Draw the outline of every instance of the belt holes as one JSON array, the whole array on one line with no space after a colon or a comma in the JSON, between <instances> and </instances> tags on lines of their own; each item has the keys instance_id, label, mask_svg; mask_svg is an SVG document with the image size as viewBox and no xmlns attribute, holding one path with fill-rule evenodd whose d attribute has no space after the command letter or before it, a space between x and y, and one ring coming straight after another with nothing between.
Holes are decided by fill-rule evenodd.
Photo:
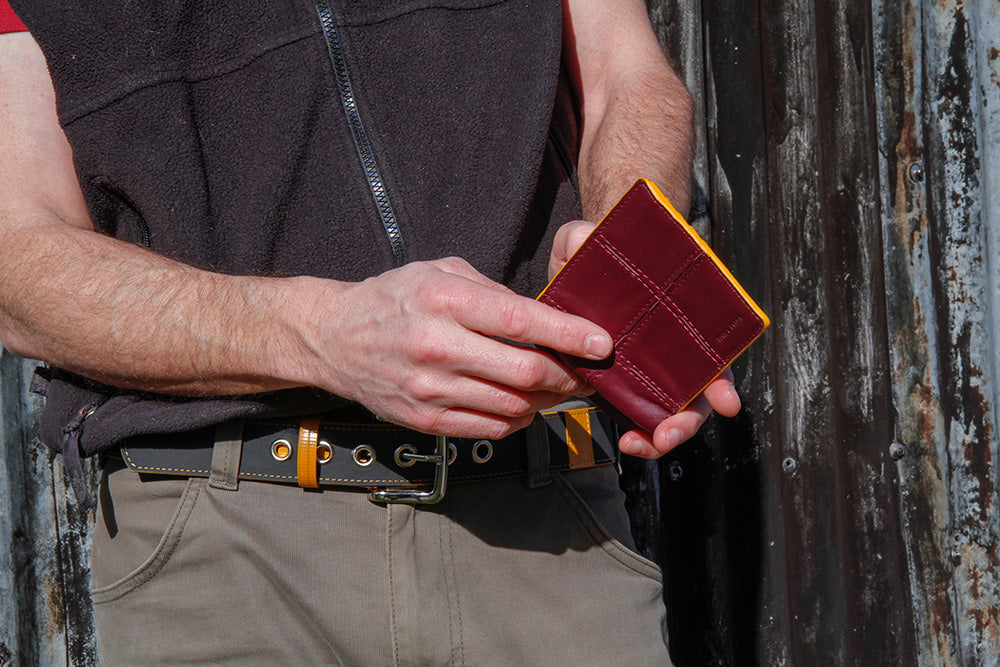
<instances>
[{"instance_id":1,"label":"belt holes","mask_svg":"<svg viewBox=\"0 0 1000 667\"><path fill-rule=\"evenodd\" d=\"M472 446L472 458L477 463L485 463L489 461L493 454L493 444L488 440L479 440Z\"/></svg>"},{"instance_id":2,"label":"belt holes","mask_svg":"<svg viewBox=\"0 0 1000 667\"><path fill-rule=\"evenodd\" d=\"M449 442L448 449L449 449L448 462L449 466L453 464L457 458L458 454L457 446L453 443Z\"/></svg>"},{"instance_id":3,"label":"belt holes","mask_svg":"<svg viewBox=\"0 0 1000 667\"><path fill-rule=\"evenodd\" d=\"M288 460L292 454L292 447L289 441L284 439L278 439L273 442L271 446L271 455L276 461L281 462Z\"/></svg>"},{"instance_id":4,"label":"belt holes","mask_svg":"<svg viewBox=\"0 0 1000 667\"><path fill-rule=\"evenodd\" d=\"M322 439L317 446L316 454L317 460L321 464L326 464L334 457L334 451L330 443Z\"/></svg>"},{"instance_id":5,"label":"belt holes","mask_svg":"<svg viewBox=\"0 0 1000 667\"><path fill-rule=\"evenodd\" d=\"M403 468L407 468L413 466L416 461L408 458L404 458L404 454L416 454L416 448L409 444L405 444L398 447L395 451L394 458L396 465Z\"/></svg>"},{"instance_id":6,"label":"belt holes","mask_svg":"<svg viewBox=\"0 0 1000 667\"><path fill-rule=\"evenodd\" d=\"M365 445L359 445L352 450L352 456L355 463L363 468L369 466L375 461L376 457L375 452L372 447Z\"/></svg>"}]
</instances>

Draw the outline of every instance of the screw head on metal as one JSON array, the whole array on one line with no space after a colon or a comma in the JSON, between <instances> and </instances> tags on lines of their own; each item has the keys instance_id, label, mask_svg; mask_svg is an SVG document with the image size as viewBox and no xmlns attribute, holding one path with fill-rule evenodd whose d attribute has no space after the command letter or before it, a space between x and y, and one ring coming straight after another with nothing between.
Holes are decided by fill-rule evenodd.
<instances>
[{"instance_id":1,"label":"screw head on metal","mask_svg":"<svg viewBox=\"0 0 1000 667\"><path fill-rule=\"evenodd\" d=\"M924 175L924 171L923 167L921 163L917 162L910 165L908 172L909 177L913 182L917 183L922 182Z\"/></svg>"},{"instance_id":2,"label":"screw head on metal","mask_svg":"<svg viewBox=\"0 0 1000 667\"><path fill-rule=\"evenodd\" d=\"M889 453L892 459L897 461L903 458L906 452L905 448L902 444L897 442L893 442L890 446Z\"/></svg>"}]
</instances>

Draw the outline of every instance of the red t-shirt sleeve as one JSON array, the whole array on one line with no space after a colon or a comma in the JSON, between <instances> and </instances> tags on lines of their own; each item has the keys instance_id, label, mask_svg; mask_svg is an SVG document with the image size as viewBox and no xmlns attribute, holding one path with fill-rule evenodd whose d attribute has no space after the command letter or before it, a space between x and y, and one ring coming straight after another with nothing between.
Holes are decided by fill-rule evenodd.
<instances>
[{"instance_id":1,"label":"red t-shirt sleeve","mask_svg":"<svg viewBox=\"0 0 1000 667\"><path fill-rule=\"evenodd\" d=\"M0 0L0 34L5 33L26 31L27 29L10 7L8 0Z\"/></svg>"}]
</instances>

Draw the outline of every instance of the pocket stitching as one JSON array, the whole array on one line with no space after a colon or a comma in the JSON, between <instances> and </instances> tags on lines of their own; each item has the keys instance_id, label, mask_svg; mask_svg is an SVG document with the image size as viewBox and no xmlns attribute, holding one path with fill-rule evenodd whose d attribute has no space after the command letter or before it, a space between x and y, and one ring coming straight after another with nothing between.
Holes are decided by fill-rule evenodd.
<instances>
[{"instance_id":1,"label":"pocket stitching","mask_svg":"<svg viewBox=\"0 0 1000 667\"><path fill-rule=\"evenodd\" d=\"M177 547L201 491L204 479L190 477L176 509L161 539L152 553L145 561L129 574L110 585L94 589L92 595L94 604L98 604L115 601L140 587L152 579L170 560Z\"/></svg>"},{"instance_id":2,"label":"pocket stitching","mask_svg":"<svg viewBox=\"0 0 1000 667\"><path fill-rule=\"evenodd\" d=\"M553 478L558 489L566 501L580 525L584 528L594 544L622 565L639 574L647 577L662 585L663 581L661 569L653 562L627 548L608 532L596 517L591 509L569 482L565 480L561 474L555 474Z\"/></svg>"}]
</instances>

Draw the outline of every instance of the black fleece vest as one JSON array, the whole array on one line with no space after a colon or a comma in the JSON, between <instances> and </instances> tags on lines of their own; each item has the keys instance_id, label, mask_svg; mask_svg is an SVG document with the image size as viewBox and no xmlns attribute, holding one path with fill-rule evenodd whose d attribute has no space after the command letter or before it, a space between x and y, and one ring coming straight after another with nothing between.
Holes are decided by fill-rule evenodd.
<instances>
[{"instance_id":1,"label":"black fleece vest","mask_svg":"<svg viewBox=\"0 0 1000 667\"><path fill-rule=\"evenodd\" d=\"M577 150L575 116L560 69L561 22L559 0L317 0L222 2L218 0L135 0L125 3L102 0L15 0L12 4L45 53L55 87L59 118L72 146L76 169L96 229L198 267L232 274L311 275L355 282L410 261L460 255L489 277L532 297L544 286L550 241L558 225L580 214L572 170ZM317 412L343 402L318 390L303 389L260 395L196 400L118 390L53 370L37 385L48 396L42 438L55 449L79 448L86 456L134 435L186 431L238 416Z\"/></svg>"}]
</instances>

